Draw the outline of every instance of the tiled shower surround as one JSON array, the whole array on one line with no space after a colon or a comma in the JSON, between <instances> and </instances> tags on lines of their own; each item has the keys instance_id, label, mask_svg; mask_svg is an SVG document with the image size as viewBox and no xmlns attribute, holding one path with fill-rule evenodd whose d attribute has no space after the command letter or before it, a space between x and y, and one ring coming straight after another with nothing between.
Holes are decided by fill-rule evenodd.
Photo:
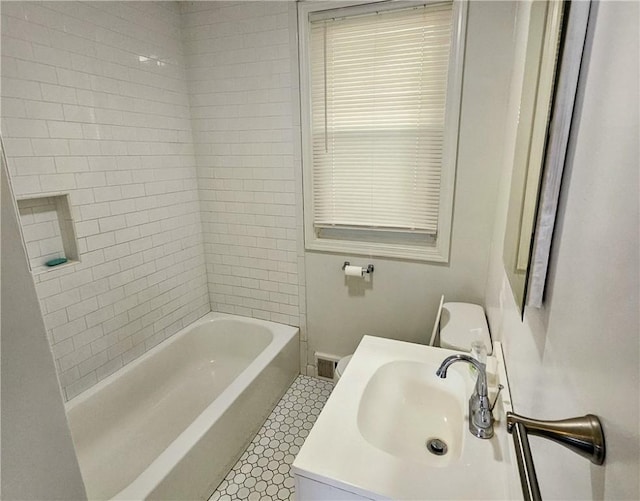
<instances>
[{"instance_id":1,"label":"tiled shower surround","mask_svg":"<svg viewBox=\"0 0 640 501\"><path fill-rule=\"evenodd\" d=\"M296 188L293 146L292 76L289 31L289 2L205 2L183 3L183 37L190 96L192 123L198 167L204 242L212 307L218 311L258 317L298 326L299 301L296 211Z\"/></svg>"},{"instance_id":2,"label":"tiled shower surround","mask_svg":"<svg viewBox=\"0 0 640 501\"><path fill-rule=\"evenodd\" d=\"M72 398L212 309L300 325L304 347L304 263L299 206L300 188L294 136L300 131L291 97L296 91L297 77L291 70L290 2L1 2L2 23L2 130L14 194L20 199L69 194L81 262L33 273L64 396Z\"/></svg>"}]
</instances>

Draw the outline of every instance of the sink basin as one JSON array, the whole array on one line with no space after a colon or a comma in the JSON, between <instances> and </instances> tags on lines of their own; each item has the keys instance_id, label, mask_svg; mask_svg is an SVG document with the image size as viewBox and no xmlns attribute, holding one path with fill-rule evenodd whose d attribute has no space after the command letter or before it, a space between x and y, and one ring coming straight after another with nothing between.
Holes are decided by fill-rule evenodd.
<instances>
[{"instance_id":1,"label":"sink basin","mask_svg":"<svg viewBox=\"0 0 640 501\"><path fill-rule=\"evenodd\" d=\"M453 372L445 379L438 378L435 374L437 366L413 361L393 361L378 368L365 387L360 401L357 420L360 433L372 445L383 451L396 456L422 462L430 466L443 467L460 456L463 432L467 430L464 419L466 403L465 398L466 393L465 384L460 375ZM433 439L437 439L446 444L447 450L445 454L438 455L428 450L426 443Z\"/></svg>"},{"instance_id":2,"label":"sink basin","mask_svg":"<svg viewBox=\"0 0 640 501\"><path fill-rule=\"evenodd\" d=\"M510 438L503 423L504 410L510 410L506 377L502 375L489 386L493 392L498 381L505 386L495 413L496 421L494 438L484 440L474 437L468 430L468 401L474 389L475 381L466 364L452 364L444 380L436 376L436 370L446 357L458 353L451 350L368 336L364 336L348 366L291 466L296 479L297 499L451 500L470 499L510 499L507 486L516 485L517 477L511 474L509 452ZM430 452L425 443L433 439L439 440ZM436 455L444 449L443 442L448 446L445 455Z\"/></svg>"}]
</instances>

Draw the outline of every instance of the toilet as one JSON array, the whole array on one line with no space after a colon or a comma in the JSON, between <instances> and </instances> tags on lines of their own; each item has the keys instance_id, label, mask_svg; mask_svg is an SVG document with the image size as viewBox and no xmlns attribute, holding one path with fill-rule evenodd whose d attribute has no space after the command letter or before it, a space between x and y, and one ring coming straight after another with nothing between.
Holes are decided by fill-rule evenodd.
<instances>
[{"instance_id":1,"label":"toilet","mask_svg":"<svg viewBox=\"0 0 640 501\"><path fill-rule=\"evenodd\" d=\"M344 373L353 355L349 355L344 357L339 360L336 367L334 377L335 375L335 380L338 381Z\"/></svg>"},{"instance_id":2,"label":"toilet","mask_svg":"<svg viewBox=\"0 0 640 501\"><path fill-rule=\"evenodd\" d=\"M470 352L472 351L472 343L477 342L484 344L487 356L492 355L493 347L485 314L483 307L476 304L461 302L449 302L445 303L442 295L431 338L429 344L452 350ZM342 377L353 355L348 355L338 361L334 374L334 378L336 382Z\"/></svg>"}]
</instances>

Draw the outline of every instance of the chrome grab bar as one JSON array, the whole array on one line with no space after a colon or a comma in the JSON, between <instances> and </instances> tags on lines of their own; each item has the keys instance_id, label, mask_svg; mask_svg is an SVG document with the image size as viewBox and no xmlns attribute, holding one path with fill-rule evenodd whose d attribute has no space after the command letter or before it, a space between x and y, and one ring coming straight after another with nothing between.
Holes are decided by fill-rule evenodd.
<instances>
[{"instance_id":1,"label":"chrome grab bar","mask_svg":"<svg viewBox=\"0 0 640 501\"><path fill-rule=\"evenodd\" d=\"M606 453L605 440L602 426L597 416L590 414L580 417L554 421L545 421L528 418L511 412L507 412L507 431L513 435L514 444L522 489L525 501L541 501L541 496L527 434L534 435L549 439L558 443L586 458L596 465L603 465Z\"/></svg>"}]
</instances>

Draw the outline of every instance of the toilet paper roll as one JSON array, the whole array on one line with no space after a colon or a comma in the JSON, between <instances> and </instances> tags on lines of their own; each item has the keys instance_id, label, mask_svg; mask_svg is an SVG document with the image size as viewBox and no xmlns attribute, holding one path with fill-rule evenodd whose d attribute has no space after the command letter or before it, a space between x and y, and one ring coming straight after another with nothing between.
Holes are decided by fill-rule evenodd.
<instances>
[{"instance_id":1,"label":"toilet paper roll","mask_svg":"<svg viewBox=\"0 0 640 501\"><path fill-rule=\"evenodd\" d=\"M362 278L364 275L364 270L362 267L358 266L347 265L344 270L345 276L349 276L358 277Z\"/></svg>"}]
</instances>

